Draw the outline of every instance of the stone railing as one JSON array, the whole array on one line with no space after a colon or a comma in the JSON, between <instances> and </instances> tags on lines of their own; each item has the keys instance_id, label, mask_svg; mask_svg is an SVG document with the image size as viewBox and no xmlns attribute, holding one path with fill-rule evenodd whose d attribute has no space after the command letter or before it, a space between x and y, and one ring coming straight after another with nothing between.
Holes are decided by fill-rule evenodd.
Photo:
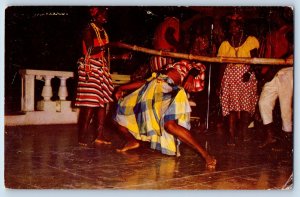
<instances>
[{"instance_id":1,"label":"stone railing","mask_svg":"<svg viewBox=\"0 0 300 197\"><path fill-rule=\"evenodd\" d=\"M46 111L50 108L43 108L47 106L41 104L41 102L45 103L49 102L50 103L54 103L50 100L53 95L52 87L51 84L51 80L55 77L59 78L60 80L60 84L59 88L58 95L60 101L66 101L66 96L67 98L68 94L66 83L67 78L73 78L74 76L73 72L61 71L38 70L24 69L19 72L21 76L22 85L21 92L22 90L21 97L21 111L26 112L35 110L34 101L35 84L35 80L44 80L45 82L42 92L41 96L43 97L43 101L39 102L37 108L37 109L42 111L44 110Z\"/></svg>"},{"instance_id":2,"label":"stone railing","mask_svg":"<svg viewBox=\"0 0 300 197\"><path fill-rule=\"evenodd\" d=\"M77 108L72 108L70 100L67 100L68 95L67 80L74 77L74 72L62 71L38 70L24 69L19 71L21 78L21 111L24 112L23 115L7 116L5 118L5 125L25 125L48 124L60 124L77 123L78 116L78 112ZM130 81L130 75L120 75L116 73L112 73L112 79L115 86L126 83ZM44 84L41 95L43 98L42 100L35 102L35 88L36 80L40 80L44 81ZM54 101L50 100L53 96L53 88L51 85L51 80L56 77L56 78L60 79L60 83L58 91L58 98Z\"/></svg>"}]
</instances>

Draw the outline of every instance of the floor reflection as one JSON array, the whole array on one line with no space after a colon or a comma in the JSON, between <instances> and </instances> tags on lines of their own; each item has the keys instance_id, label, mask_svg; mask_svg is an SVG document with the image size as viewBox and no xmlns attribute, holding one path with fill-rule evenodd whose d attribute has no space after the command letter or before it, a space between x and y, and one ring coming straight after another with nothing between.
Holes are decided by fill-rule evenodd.
<instances>
[{"instance_id":1,"label":"floor reflection","mask_svg":"<svg viewBox=\"0 0 300 197\"><path fill-rule=\"evenodd\" d=\"M199 142L209 150L219 161L215 171L206 170L203 159L193 150L182 143L181 148L182 157L166 156L149 148L149 144L145 143L138 149L123 153L119 153L114 150L121 145L122 139L113 132L109 134L113 141L113 145L100 145L95 148L85 148L77 146L77 132L76 125L53 125L49 126L37 126L9 127L5 128L5 185L9 188L20 188L29 189L46 188L50 189L61 188L76 189L80 188L87 189L292 189L293 160L284 151L278 152L267 150L260 150L256 147L260 140L255 139L240 146L232 147L226 147L223 132L216 131L205 133L193 132Z\"/></svg>"}]
</instances>

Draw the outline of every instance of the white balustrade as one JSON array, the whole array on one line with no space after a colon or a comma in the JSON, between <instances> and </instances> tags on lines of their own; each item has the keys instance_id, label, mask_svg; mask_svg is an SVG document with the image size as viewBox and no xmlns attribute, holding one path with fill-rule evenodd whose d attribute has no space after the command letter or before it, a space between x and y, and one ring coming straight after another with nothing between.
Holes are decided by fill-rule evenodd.
<instances>
[{"instance_id":1,"label":"white balustrade","mask_svg":"<svg viewBox=\"0 0 300 197\"><path fill-rule=\"evenodd\" d=\"M67 100L68 93L67 84L67 80L74 77L74 72L62 71L39 70L25 69L19 71L22 79L21 110L22 112L26 112L22 115L9 115L5 116L5 125L11 126L22 125L56 124L73 124L77 123L78 119L78 114L79 110L71 107L71 101ZM35 109L35 84L36 80L41 80L45 82L41 95L43 96L43 100L37 101L36 110ZM112 78L114 85L117 86L126 83L130 81L130 75L120 75L117 73L113 73ZM60 80L60 85L58 91L58 95L59 99L55 101L52 101L51 98L53 95L53 90L51 84L51 80L56 77Z\"/></svg>"},{"instance_id":2,"label":"white balustrade","mask_svg":"<svg viewBox=\"0 0 300 197\"><path fill-rule=\"evenodd\" d=\"M58 95L61 101L62 100L66 100L66 98L68 95L68 93L66 83L67 78L65 77L59 77L60 79L60 85L58 93Z\"/></svg>"},{"instance_id":3,"label":"white balustrade","mask_svg":"<svg viewBox=\"0 0 300 197\"><path fill-rule=\"evenodd\" d=\"M35 77L34 75L24 72L20 72L22 80L21 81L22 92L21 93L21 110L24 111L34 111L34 96L35 82L34 84Z\"/></svg>"},{"instance_id":4,"label":"white balustrade","mask_svg":"<svg viewBox=\"0 0 300 197\"><path fill-rule=\"evenodd\" d=\"M53 96L53 92L51 84L51 80L55 77L59 78L60 80L60 85L59 89L58 94L60 101L66 101L68 94L67 90L66 81L69 78L73 78L74 76L73 72L63 71L38 70L26 69L24 69L19 72L21 74L22 82L22 87L21 104L22 108L21 109L23 112L34 111L34 103L35 79L40 80L44 80L45 84L43 88L41 96L43 96L43 103L38 106L43 106L38 109L42 111L44 107L45 109L45 103L52 103L52 105L56 105L56 101L51 101L51 97Z\"/></svg>"},{"instance_id":5,"label":"white balustrade","mask_svg":"<svg viewBox=\"0 0 300 197\"><path fill-rule=\"evenodd\" d=\"M42 92L41 96L42 95L45 101L50 101L50 100L53 95L51 83L51 79L55 77L53 76L43 76L44 81L45 79L45 84L43 88Z\"/></svg>"}]
</instances>

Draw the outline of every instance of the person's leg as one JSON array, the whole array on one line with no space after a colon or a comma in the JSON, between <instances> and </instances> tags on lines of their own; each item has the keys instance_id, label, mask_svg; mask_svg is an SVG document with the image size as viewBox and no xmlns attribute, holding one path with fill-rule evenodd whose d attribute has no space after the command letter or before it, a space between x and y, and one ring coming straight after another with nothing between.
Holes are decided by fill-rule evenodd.
<instances>
[{"instance_id":1,"label":"person's leg","mask_svg":"<svg viewBox=\"0 0 300 197\"><path fill-rule=\"evenodd\" d=\"M118 130L125 138L126 142L124 146L121 148L116 150L119 152L123 152L134 149L138 148L140 145L140 144L128 130L127 128L118 124L117 123Z\"/></svg>"},{"instance_id":2,"label":"person's leg","mask_svg":"<svg viewBox=\"0 0 300 197\"><path fill-rule=\"evenodd\" d=\"M290 155L292 154L293 144L293 135L292 120L293 108L292 110L293 84L293 68L287 68L280 70L278 74L279 84L278 92L279 94L279 100L281 113L282 125L282 136L282 148L284 148Z\"/></svg>"},{"instance_id":3,"label":"person's leg","mask_svg":"<svg viewBox=\"0 0 300 197\"><path fill-rule=\"evenodd\" d=\"M216 159L212 156L195 140L187 129L177 124L175 120L166 122L164 126L167 132L178 137L181 141L187 144L193 148L198 152L199 152L201 156L205 159L207 167L210 168L215 168L216 164Z\"/></svg>"},{"instance_id":4,"label":"person's leg","mask_svg":"<svg viewBox=\"0 0 300 197\"><path fill-rule=\"evenodd\" d=\"M282 130L286 132L292 132L292 115L293 111L292 107L293 103L292 104L293 92L293 69L291 68L287 68L280 71L279 71L278 75L279 83L278 90L278 94L280 106L282 123Z\"/></svg>"},{"instance_id":5,"label":"person's leg","mask_svg":"<svg viewBox=\"0 0 300 197\"><path fill-rule=\"evenodd\" d=\"M259 144L259 148L263 148L268 147L268 146L273 144L277 141L274 134L274 125L272 121L271 123L264 125L265 131L267 132L267 136L264 142L260 145Z\"/></svg>"},{"instance_id":6,"label":"person's leg","mask_svg":"<svg viewBox=\"0 0 300 197\"><path fill-rule=\"evenodd\" d=\"M106 108L104 107L99 107L97 111L97 130L96 128L97 133L95 143L98 144L111 144L111 142L109 142L109 141L105 139L104 134L104 125L106 114Z\"/></svg>"},{"instance_id":7,"label":"person's leg","mask_svg":"<svg viewBox=\"0 0 300 197\"><path fill-rule=\"evenodd\" d=\"M89 126L94 113L94 109L89 107L84 107L80 108L80 113L78 123L79 121L79 126L78 141L79 145L87 146L90 142L91 144L90 136L91 138L89 131Z\"/></svg>"},{"instance_id":8,"label":"person's leg","mask_svg":"<svg viewBox=\"0 0 300 197\"><path fill-rule=\"evenodd\" d=\"M260 148L264 148L276 142L275 136L274 135L273 114L273 110L275 106L276 99L278 98L278 81L276 77L273 80L265 84L261 93L258 105L259 105L259 109L264 126L266 133L267 131L267 136L263 143L258 147Z\"/></svg>"},{"instance_id":9,"label":"person's leg","mask_svg":"<svg viewBox=\"0 0 300 197\"><path fill-rule=\"evenodd\" d=\"M282 141L282 148L285 150L288 157L291 158L293 157L293 132L290 132L282 131L282 136L283 134Z\"/></svg>"},{"instance_id":10,"label":"person's leg","mask_svg":"<svg viewBox=\"0 0 300 197\"><path fill-rule=\"evenodd\" d=\"M240 114L241 129L240 133L241 131L241 141L249 141L250 139L250 137L248 133L248 128L250 120L250 113L246 111L241 111Z\"/></svg>"},{"instance_id":11,"label":"person's leg","mask_svg":"<svg viewBox=\"0 0 300 197\"><path fill-rule=\"evenodd\" d=\"M230 113L228 118L229 134L229 139L227 143L228 146L235 146L235 134L236 129L237 115L238 115L237 112L233 111L231 112Z\"/></svg>"}]
</instances>

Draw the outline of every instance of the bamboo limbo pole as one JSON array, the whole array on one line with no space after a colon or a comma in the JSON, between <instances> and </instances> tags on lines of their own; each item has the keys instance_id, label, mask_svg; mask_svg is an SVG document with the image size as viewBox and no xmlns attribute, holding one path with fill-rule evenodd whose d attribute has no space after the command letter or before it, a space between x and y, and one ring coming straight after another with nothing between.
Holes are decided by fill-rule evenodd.
<instances>
[{"instance_id":1,"label":"bamboo limbo pole","mask_svg":"<svg viewBox=\"0 0 300 197\"><path fill-rule=\"evenodd\" d=\"M149 54L160 56L164 56L168 57L184 59L200 61L204 62L221 63L231 63L252 64L273 65L293 65L293 58L282 59L268 58L253 58L221 57L213 57L203 56L188 54L171 52L161 51L146 48L135 45L131 45L124 43L117 42L115 43L111 43L110 46L128 49Z\"/></svg>"}]
</instances>

